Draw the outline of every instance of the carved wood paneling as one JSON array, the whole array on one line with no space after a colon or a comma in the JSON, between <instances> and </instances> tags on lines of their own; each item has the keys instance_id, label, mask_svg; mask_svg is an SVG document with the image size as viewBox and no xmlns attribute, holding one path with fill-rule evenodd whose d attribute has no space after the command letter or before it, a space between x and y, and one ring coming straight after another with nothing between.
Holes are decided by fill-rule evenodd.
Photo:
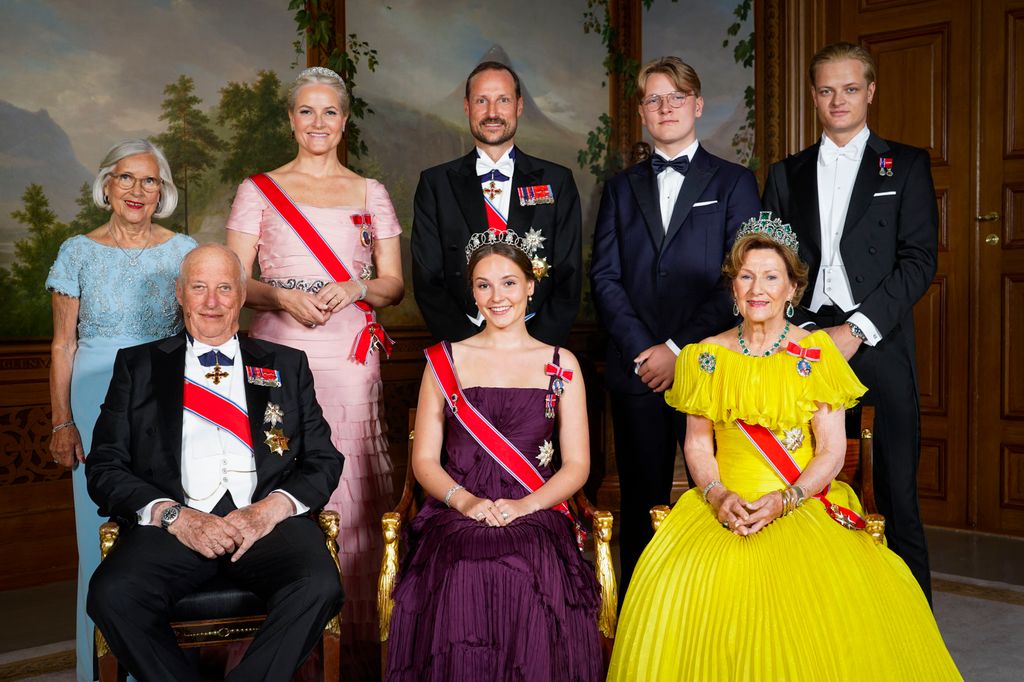
<instances>
[{"instance_id":1,"label":"carved wood paneling","mask_svg":"<svg viewBox=\"0 0 1024 682\"><path fill-rule=\"evenodd\" d=\"M948 207L949 194L948 189L943 187L935 187L938 219L939 219L938 248L940 252L949 252L949 238L948 225L949 205Z\"/></svg>"},{"instance_id":2,"label":"carved wood paneling","mask_svg":"<svg viewBox=\"0 0 1024 682\"><path fill-rule=\"evenodd\" d=\"M1003 216L1002 224L1003 228L1002 249L1019 249L1024 248L1024 183L1012 183L1004 185Z\"/></svg>"},{"instance_id":3,"label":"carved wood paneling","mask_svg":"<svg viewBox=\"0 0 1024 682\"><path fill-rule=\"evenodd\" d=\"M946 369L948 365L946 361L947 281L946 276L938 275L914 309L914 320L916 336L916 351L921 410L922 414L945 415L947 411Z\"/></svg>"},{"instance_id":4,"label":"carved wood paneling","mask_svg":"<svg viewBox=\"0 0 1024 682\"><path fill-rule=\"evenodd\" d=\"M1002 414L1004 419L1024 419L1024 376L1024 299L1024 273L1006 275L1003 277L1002 324L1001 336L1002 342L1004 370L1001 375L1002 391Z\"/></svg>"},{"instance_id":5,"label":"carved wood paneling","mask_svg":"<svg viewBox=\"0 0 1024 682\"><path fill-rule=\"evenodd\" d=\"M1005 66L1006 80L1005 91L1006 112L1004 122L1004 146L1006 159L1024 157L1024 82L1020 82L1024 74L1024 24L1024 10L1006 12L1006 37Z\"/></svg>"},{"instance_id":6,"label":"carved wood paneling","mask_svg":"<svg viewBox=\"0 0 1024 682\"><path fill-rule=\"evenodd\" d=\"M947 137L949 94L948 89L949 24L942 23L897 31L864 35L861 39L862 46L869 50L875 59L879 83L884 83L885 87L879 90L870 109L869 124L873 130L882 131L885 137L929 150L933 164L944 165L948 163Z\"/></svg>"},{"instance_id":7,"label":"carved wood paneling","mask_svg":"<svg viewBox=\"0 0 1024 682\"><path fill-rule=\"evenodd\" d=\"M867 12L884 10L908 8L913 9L912 6L920 4L928 0L860 0L859 8L861 12Z\"/></svg>"},{"instance_id":8,"label":"carved wood paneling","mask_svg":"<svg viewBox=\"0 0 1024 682\"><path fill-rule=\"evenodd\" d=\"M1002 507L1009 510L1024 510L1024 445L1004 445L1001 452L1001 460L1000 464L1001 476L1000 488L1002 493L1000 502Z\"/></svg>"},{"instance_id":9,"label":"carved wood paneling","mask_svg":"<svg viewBox=\"0 0 1024 682\"><path fill-rule=\"evenodd\" d=\"M918 475L918 491L921 498L945 500L947 496L947 445L945 440L933 439L922 439L920 461Z\"/></svg>"}]
</instances>

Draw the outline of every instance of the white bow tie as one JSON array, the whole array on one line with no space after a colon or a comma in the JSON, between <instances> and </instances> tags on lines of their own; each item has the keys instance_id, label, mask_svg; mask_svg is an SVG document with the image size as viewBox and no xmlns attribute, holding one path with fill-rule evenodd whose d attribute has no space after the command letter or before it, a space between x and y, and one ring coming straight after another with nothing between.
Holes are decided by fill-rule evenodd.
<instances>
[{"instance_id":1,"label":"white bow tie","mask_svg":"<svg viewBox=\"0 0 1024 682\"><path fill-rule=\"evenodd\" d=\"M476 174L479 176L489 173L493 170L497 170L509 178L512 177L514 170L514 161L506 155L501 158L496 164L488 157L485 154L484 157L478 157L476 163Z\"/></svg>"},{"instance_id":2,"label":"white bow tie","mask_svg":"<svg viewBox=\"0 0 1024 682\"><path fill-rule=\"evenodd\" d=\"M859 148L853 145L847 145L841 148L838 147L833 144L821 144L819 151L819 160L821 164L827 166L835 163L840 156L850 160L856 161L859 154Z\"/></svg>"}]
</instances>

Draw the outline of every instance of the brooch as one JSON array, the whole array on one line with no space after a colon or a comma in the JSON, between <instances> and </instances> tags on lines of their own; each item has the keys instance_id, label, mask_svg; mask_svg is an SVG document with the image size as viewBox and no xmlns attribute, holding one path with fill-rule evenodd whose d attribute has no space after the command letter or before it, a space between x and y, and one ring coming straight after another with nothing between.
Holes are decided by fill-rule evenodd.
<instances>
[{"instance_id":1,"label":"brooch","mask_svg":"<svg viewBox=\"0 0 1024 682\"><path fill-rule=\"evenodd\" d=\"M536 185L530 186L518 187L518 191L519 201L521 206L533 206L541 204L554 204L553 190L551 185Z\"/></svg>"},{"instance_id":2,"label":"brooch","mask_svg":"<svg viewBox=\"0 0 1024 682\"><path fill-rule=\"evenodd\" d=\"M698 362L700 369L709 374L711 374L715 371L716 363L716 357L712 354L708 352L702 352L698 357Z\"/></svg>"},{"instance_id":3,"label":"brooch","mask_svg":"<svg viewBox=\"0 0 1024 682\"><path fill-rule=\"evenodd\" d=\"M879 176L893 176L892 165L893 167L893 159L890 157L879 157Z\"/></svg>"},{"instance_id":4,"label":"brooch","mask_svg":"<svg viewBox=\"0 0 1024 682\"><path fill-rule=\"evenodd\" d=\"M551 463L554 452L552 441L544 440L539 449L539 453L537 457L538 463L543 467L547 467Z\"/></svg>"},{"instance_id":5,"label":"brooch","mask_svg":"<svg viewBox=\"0 0 1024 682\"><path fill-rule=\"evenodd\" d=\"M283 412L279 405L269 402L266 408L264 416L264 422L268 424L272 427L274 427L283 422Z\"/></svg>"},{"instance_id":6,"label":"brooch","mask_svg":"<svg viewBox=\"0 0 1024 682\"><path fill-rule=\"evenodd\" d=\"M782 440L783 445L791 452L795 452L802 445L804 438L804 434L802 428L797 426L783 432L784 437Z\"/></svg>"},{"instance_id":7,"label":"brooch","mask_svg":"<svg viewBox=\"0 0 1024 682\"><path fill-rule=\"evenodd\" d=\"M270 449L274 453L281 456L289 450L288 446L289 438L285 436L282 429L278 427L274 427L269 430L264 432L266 437L264 442Z\"/></svg>"},{"instance_id":8,"label":"brooch","mask_svg":"<svg viewBox=\"0 0 1024 682\"><path fill-rule=\"evenodd\" d=\"M281 387L280 375L277 369L257 367L245 365L247 382L254 385L277 388Z\"/></svg>"},{"instance_id":9,"label":"brooch","mask_svg":"<svg viewBox=\"0 0 1024 682\"><path fill-rule=\"evenodd\" d=\"M809 376L812 370L811 361L820 361L821 356L821 352L820 348L804 348L793 342L789 342L786 349L788 354L797 358L796 369L798 374L803 377Z\"/></svg>"}]
</instances>

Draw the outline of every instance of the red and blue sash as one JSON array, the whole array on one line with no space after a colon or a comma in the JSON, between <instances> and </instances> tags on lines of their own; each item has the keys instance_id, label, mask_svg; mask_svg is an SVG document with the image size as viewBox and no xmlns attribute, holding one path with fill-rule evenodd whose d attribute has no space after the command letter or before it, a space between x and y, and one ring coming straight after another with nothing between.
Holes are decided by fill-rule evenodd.
<instances>
[{"instance_id":1,"label":"red and blue sash","mask_svg":"<svg viewBox=\"0 0 1024 682\"><path fill-rule=\"evenodd\" d=\"M503 233L507 231L507 220L486 196L484 197L486 220L488 229L497 233Z\"/></svg>"},{"instance_id":2,"label":"red and blue sash","mask_svg":"<svg viewBox=\"0 0 1024 682\"><path fill-rule=\"evenodd\" d=\"M343 262L334 252L316 228L268 175L260 173L249 178L280 216L293 230L315 259L334 281L340 282L355 280ZM352 355L359 362L365 365L369 353L376 347L383 350L386 357L390 357L394 343L377 319L374 309L364 301L357 301L353 304L363 312L366 325L358 335Z\"/></svg>"},{"instance_id":3,"label":"red and blue sash","mask_svg":"<svg viewBox=\"0 0 1024 682\"><path fill-rule=\"evenodd\" d=\"M482 415L466 398L455 374L454 364L447 346L443 342L427 348L424 352L430 367L454 416L476 441L495 461L530 493L539 489L545 481L530 459L520 451ZM566 501L554 505L553 509L565 515L573 524L576 530L578 542L581 546L585 533L570 511Z\"/></svg>"},{"instance_id":4,"label":"red and blue sash","mask_svg":"<svg viewBox=\"0 0 1024 682\"><path fill-rule=\"evenodd\" d=\"M802 471L789 452L774 433L765 426L749 424L741 420L736 420L737 426L748 438L754 446L764 457L783 481L791 485L795 484ZM839 524L849 529L856 530L864 529L866 524L863 518L854 511L829 501L826 496L830 488L830 484L813 497L822 502L828 515Z\"/></svg>"},{"instance_id":5,"label":"red and blue sash","mask_svg":"<svg viewBox=\"0 0 1024 682\"><path fill-rule=\"evenodd\" d=\"M231 434L252 452L253 446L249 420L246 409L213 391L185 377L184 382L183 406L185 410Z\"/></svg>"}]
</instances>

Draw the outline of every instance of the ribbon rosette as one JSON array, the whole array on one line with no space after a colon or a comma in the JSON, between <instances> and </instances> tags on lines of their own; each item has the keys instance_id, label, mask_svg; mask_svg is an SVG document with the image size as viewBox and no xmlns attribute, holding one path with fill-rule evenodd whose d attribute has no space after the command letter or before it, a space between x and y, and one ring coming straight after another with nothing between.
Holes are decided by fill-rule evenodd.
<instances>
[{"instance_id":1,"label":"ribbon rosette","mask_svg":"<svg viewBox=\"0 0 1024 682\"><path fill-rule=\"evenodd\" d=\"M811 374L811 361L820 361L821 355L821 349L814 347L804 348L793 342L789 342L785 351L790 355L799 358L796 367L799 375L805 377Z\"/></svg>"}]
</instances>

